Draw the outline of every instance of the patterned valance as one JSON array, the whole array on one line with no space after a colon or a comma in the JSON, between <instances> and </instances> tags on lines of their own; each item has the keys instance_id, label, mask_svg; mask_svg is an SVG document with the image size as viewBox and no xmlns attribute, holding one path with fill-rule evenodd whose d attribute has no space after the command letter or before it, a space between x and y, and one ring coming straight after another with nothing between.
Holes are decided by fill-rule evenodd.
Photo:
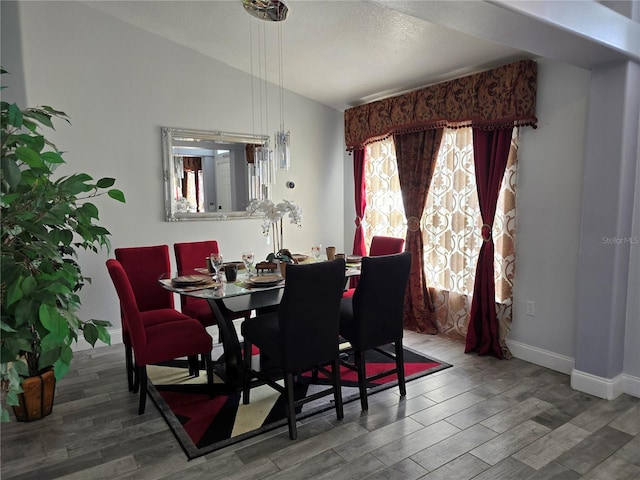
<instances>
[{"instance_id":1,"label":"patterned valance","mask_svg":"<svg viewBox=\"0 0 640 480\"><path fill-rule=\"evenodd\" d=\"M394 97L351 108L345 111L345 138L347 150L362 149L368 144L385 138L393 134L447 127L456 128L473 126L489 130L512 126L538 126L535 114L537 79L537 64L531 60L523 60L490 70L434 85Z\"/></svg>"}]
</instances>

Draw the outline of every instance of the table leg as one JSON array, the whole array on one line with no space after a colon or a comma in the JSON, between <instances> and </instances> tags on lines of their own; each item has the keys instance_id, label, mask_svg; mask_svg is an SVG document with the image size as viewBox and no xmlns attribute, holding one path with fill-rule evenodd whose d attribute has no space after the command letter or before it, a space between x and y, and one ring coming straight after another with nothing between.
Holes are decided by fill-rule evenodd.
<instances>
[{"instance_id":1,"label":"table leg","mask_svg":"<svg viewBox=\"0 0 640 480\"><path fill-rule=\"evenodd\" d=\"M243 365L242 356L242 347L233 323L231 312L250 310L258 310L279 304L282 294L282 289L258 291L246 296L231 297L226 300L232 303L232 309L227 307L224 299L207 299L209 304L216 319L224 351L224 370L221 374L226 382L230 385L240 388L242 384Z\"/></svg>"},{"instance_id":2,"label":"table leg","mask_svg":"<svg viewBox=\"0 0 640 480\"><path fill-rule=\"evenodd\" d=\"M224 370L223 374L225 382L231 385L240 386L242 382L241 376L242 370L242 352L240 343L228 309L220 299L207 299L208 302L216 319L224 352L222 357L224 361Z\"/></svg>"}]
</instances>

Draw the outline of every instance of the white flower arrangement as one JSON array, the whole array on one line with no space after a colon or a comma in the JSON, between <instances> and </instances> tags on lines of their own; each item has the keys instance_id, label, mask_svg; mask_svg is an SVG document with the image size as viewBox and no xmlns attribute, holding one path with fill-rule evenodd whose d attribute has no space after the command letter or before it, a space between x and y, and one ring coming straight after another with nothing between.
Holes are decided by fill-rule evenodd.
<instances>
[{"instance_id":1,"label":"white flower arrangement","mask_svg":"<svg viewBox=\"0 0 640 480\"><path fill-rule=\"evenodd\" d=\"M276 204L270 199L261 200L253 199L247 208L249 215L260 214L264 214L264 220L262 224L263 235L268 238L272 233L274 244L274 253L279 252L283 249L283 219L287 214L291 223L301 228L302 224L302 209L289 200L284 200L280 203Z\"/></svg>"}]
</instances>

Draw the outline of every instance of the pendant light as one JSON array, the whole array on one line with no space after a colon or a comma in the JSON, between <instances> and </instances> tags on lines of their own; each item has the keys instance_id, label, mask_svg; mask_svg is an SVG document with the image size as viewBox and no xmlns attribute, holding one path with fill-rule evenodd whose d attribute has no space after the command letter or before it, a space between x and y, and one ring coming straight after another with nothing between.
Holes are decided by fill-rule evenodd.
<instances>
[{"instance_id":1,"label":"pendant light","mask_svg":"<svg viewBox=\"0 0 640 480\"><path fill-rule=\"evenodd\" d=\"M264 199L270 197L271 186L276 183L276 168L288 170L290 165L290 133L284 129L283 75L282 48L282 28L280 23L278 29L279 98L280 129L274 133L275 156L267 141L263 146L256 147L255 152L254 163L249 170L249 174L252 198ZM267 54L266 29L264 24L258 22L258 29L257 42L253 34L253 24L250 25L252 96L252 100L255 129L255 108L254 67L253 47L257 46L258 54L259 93L260 117L260 130L264 133L263 124L268 126L267 71ZM243 0L243 8L252 16L266 22L280 22L287 18L288 7L281 0Z\"/></svg>"},{"instance_id":2,"label":"pendant light","mask_svg":"<svg viewBox=\"0 0 640 480\"><path fill-rule=\"evenodd\" d=\"M282 27L280 23L278 26L278 42L279 62L280 112L280 129L274 133L274 142L276 150L276 162L279 168L283 170L289 170L290 166L290 131L285 131L284 120L284 94L283 81L284 75L283 71L282 38Z\"/></svg>"},{"instance_id":3,"label":"pendant light","mask_svg":"<svg viewBox=\"0 0 640 480\"><path fill-rule=\"evenodd\" d=\"M279 22L285 20L288 13L288 9L284 2L277 0L243 0L243 6L248 13L253 16L262 20L267 21Z\"/></svg>"}]
</instances>

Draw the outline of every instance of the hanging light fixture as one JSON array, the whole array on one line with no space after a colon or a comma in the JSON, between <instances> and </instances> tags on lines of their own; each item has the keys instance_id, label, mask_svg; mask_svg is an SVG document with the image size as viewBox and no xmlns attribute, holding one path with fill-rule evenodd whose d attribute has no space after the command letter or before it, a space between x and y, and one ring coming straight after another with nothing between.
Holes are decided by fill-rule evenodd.
<instances>
[{"instance_id":1,"label":"hanging light fixture","mask_svg":"<svg viewBox=\"0 0 640 480\"><path fill-rule=\"evenodd\" d=\"M276 162L279 168L283 170L289 170L290 164L290 131L285 131L284 120L284 94L283 81L284 75L283 71L282 44L282 28L280 23L278 26L278 43L279 61L280 113L280 129L274 133L274 142L276 150Z\"/></svg>"},{"instance_id":2,"label":"hanging light fixture","mask_svg":"<svg viewBox=\"0 0 640 480\"><path fill-rule=\"evenodd\" d=\"M262 20L278 22L285 20L288 13L288 9L284 2L277 0L243 0L243 5L246 11L253 16Z\"/></svg>"},{"instance_id":3,"label":"hanging light fixture","mask_svg":"<svg viewBox=\"0 0 640 480\"><path fill-rule=\"evenodd\" d=\"M270 197L270 187L276 183L276 169L279 168L288 170L290 165L290 152L289 147L290 133L284 130L283 73L282 50L282 32L281 25L278 25L278 47L280 111L280 129L274 133L274 143L276 150L275 158L272 150L267 142L262 146L256 147L254 163L249 173L250 179L250 185L254 185L253 192L253 198L263 199ZM258 65L259 75L262 79L259 85L260 119L259 123L262 131L263 119L266 126L268 122L267 79L266 27L259 22L257 40L255 42L252 26L250 31L251 53L252 98L255 128L255 104L253 83L254 75L254 63L253 52L254 46L258 45ZM280 22L287 18L288 7L281 0L243 0L243 8L252 16L267 22ZM264 101L265 111L261 110Z\"/></svg>"}]
</instances>

